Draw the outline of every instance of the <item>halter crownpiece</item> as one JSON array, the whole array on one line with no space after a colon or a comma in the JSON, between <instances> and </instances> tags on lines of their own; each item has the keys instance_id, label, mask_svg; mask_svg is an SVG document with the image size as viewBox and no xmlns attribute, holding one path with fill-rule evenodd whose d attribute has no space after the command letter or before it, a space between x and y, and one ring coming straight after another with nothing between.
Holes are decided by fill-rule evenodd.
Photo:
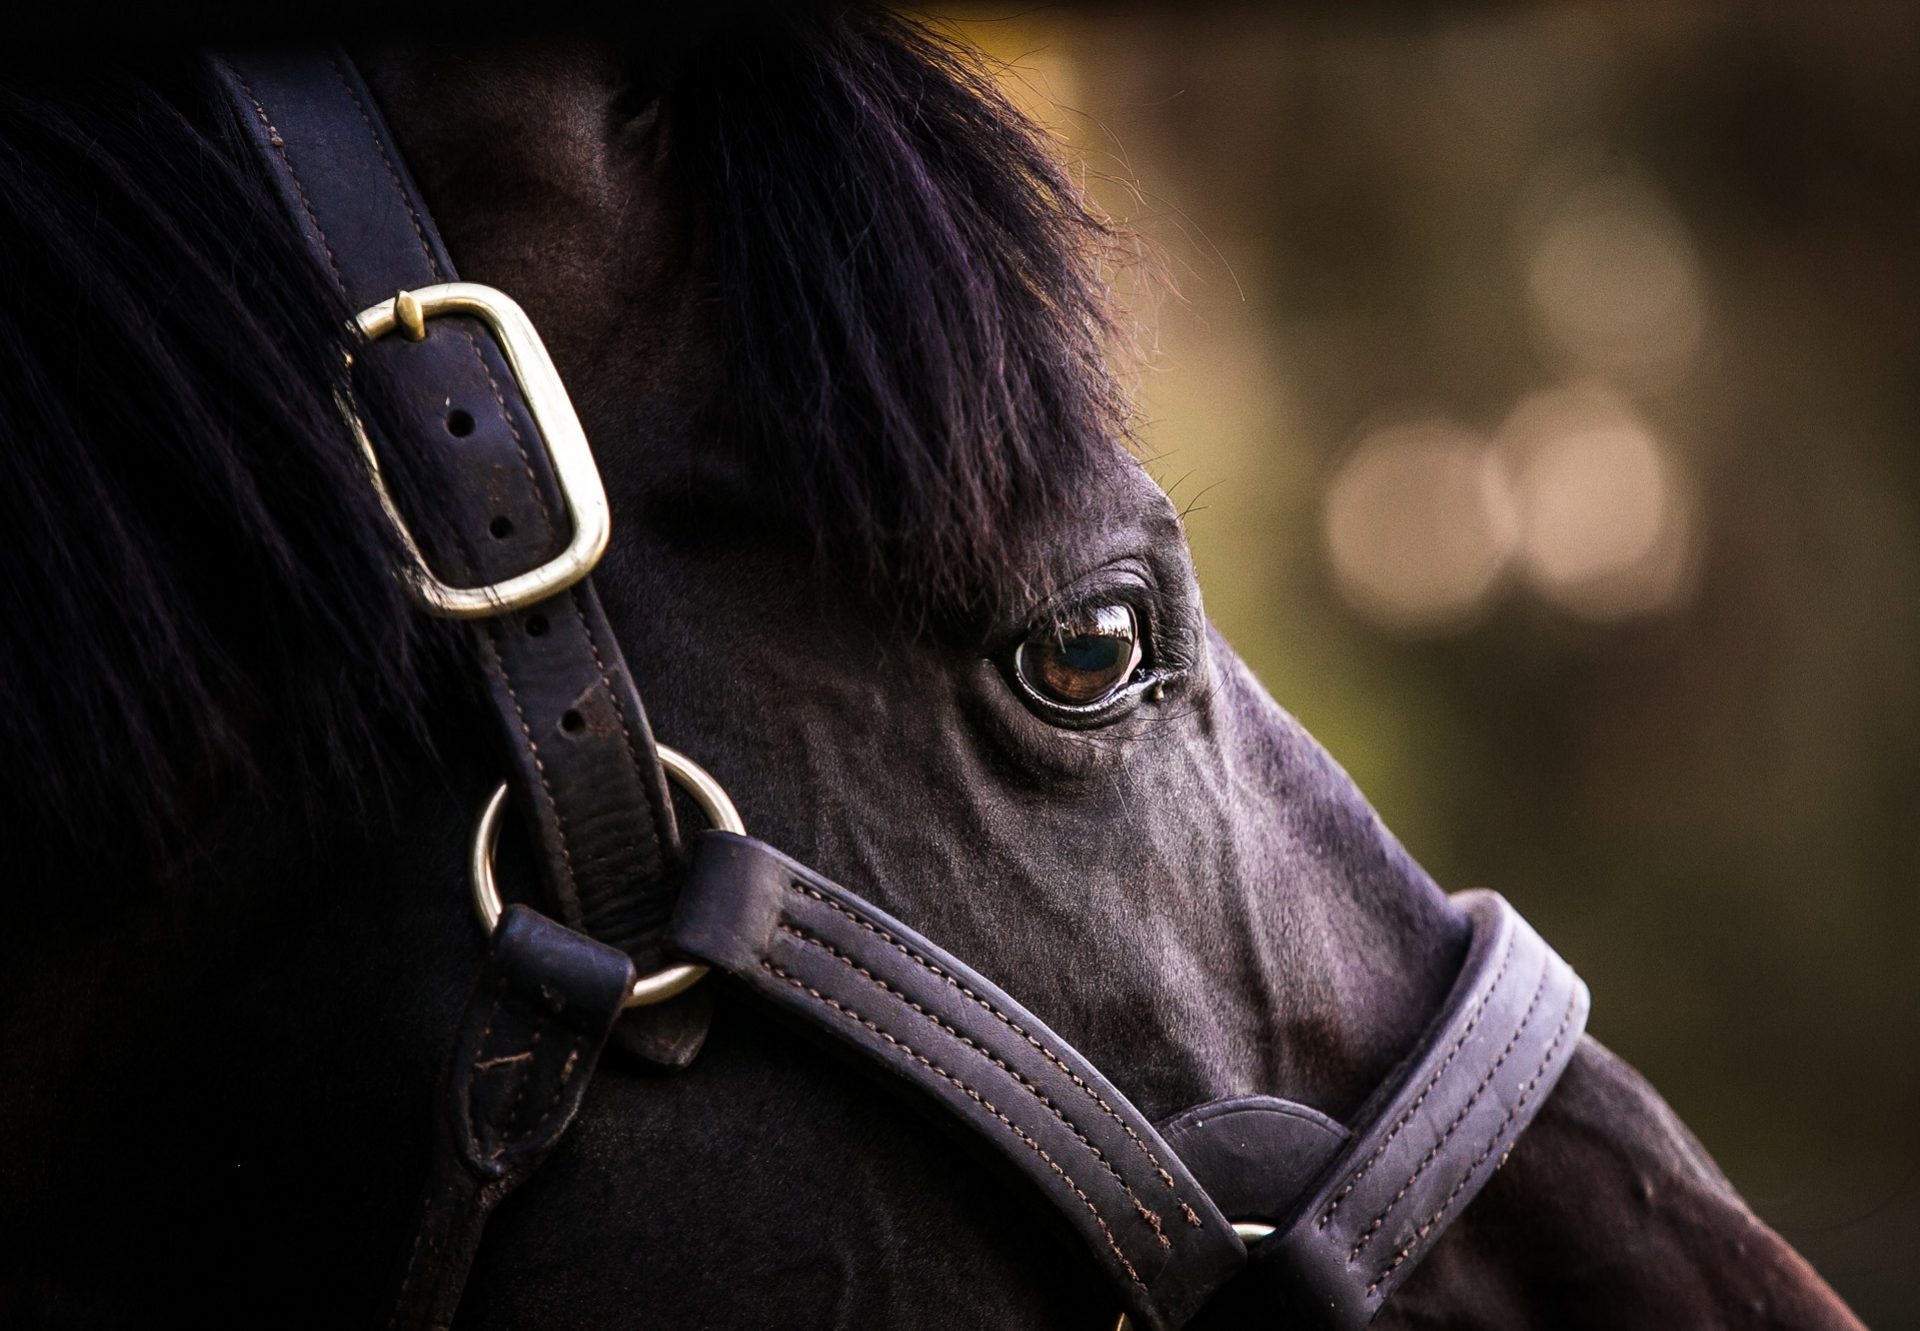
<instances>
[{"instance_id":1,"label":"halter crownpiece","mask_svg":"<svg viewBox=\"0 0 1920 1331\"><path fill-rule=\"evenodd\" d=\"M397 329L409 342L424 342L429 318L465 314L484 325L502 354L525 404L561 494L573 533L562 551L540 566L479 587L452 587L434 574L382 478L377 454L357 417L350 417L382 505L413 562L405 582L426 611L447 618L488 619L536 604L566 590L587 577L607 547L611 530L610 511L592 452L564 386L534 326L515 301L493 288L467 282L447 282L413 291L401 290L392 298L363 310L355 320L361 335L371 343Z\"/></svg>"},{"instance_id":2,"label":"halter crownpiece","mask_svg":"<svg viewBox=\"0 0 1920 1331\"><path fill-rule=\"evenodd\" d=\"M1473 929L1466 960L1446 1002L1398 1069L1346 1126L1302 1105L1257 1095L1197 1106L1153 1125L1102 1072L1007 993L891 915L747 835L723 789L691 760L656 743L590 576L611 534L606 498L577 416L530 320L505 294L460 280L367 88L341 53L228 56L215 69L251 146L357 322L363 356L390 386L398 414L378 443L426 473L444 510L419 540L381 477L377 443L350 411L372 478L409 558L408 585L430 613L464 619L509 776L486 803L471 854L476 906L490 937L483 973L456 1033L427 1184L387 1325L391 1331L449 1327L491 1209L542 1162L575 1117L605 1042L670 1068L695 1056L708 1020L710 970L964 1131L1060 1216L1100 1269L1125 1324L1151 1331L1258 1319L1309 1328L1358 1328L1368 1323L1502 1162L1571 1060L1588 1012L1586 987L1502 898L1485 892L1456 896ZM509 804L532 831L549 919L525 905L502 906L492 867L494 840ZM681 845L668 792L669 778L686 788L713 827Z\"/></svg>"}]
</instances>

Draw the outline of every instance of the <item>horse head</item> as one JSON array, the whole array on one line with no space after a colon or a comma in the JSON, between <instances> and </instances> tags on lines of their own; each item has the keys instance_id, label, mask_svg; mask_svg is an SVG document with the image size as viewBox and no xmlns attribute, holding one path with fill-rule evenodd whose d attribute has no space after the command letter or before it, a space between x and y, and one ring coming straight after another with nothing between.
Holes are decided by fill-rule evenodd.
<instances>
[{"instance_id":1,"label":"horse head","mask_svg":"<svg viewBox=\"0 0 1920 1331\"><path fill-rule=\"evenodd\" d=\"M906 19L810 6L748 25L682 23L632 40L450 50L402 44L355 54L462 277L513 294L540 331L592 445L613 520L597 593L657 735L714 775L754 836L847 886L1014 994L1156 1122L1232 1097L1282 1097L1343 1132L1420 1042L1471 951L1472 922L1396 842L1343 772L1209 629L1177 512L1126 448L1125 396L1107 368L1113 317L1099 274L1112 235L1029 127L966 57ZM0 413L25 478L2 498L17 638L6 647L11 799L24 816L0 1019L8 1053L0 1301L16 1325L136 1325L177 1299L219 1323L258 1315L329 1327L375 1316L404 1248L447 1042L481 951L464 884L474 816L504 772L476 727L458 633L421 619L393 579L399 548L337 409L349 309L240 148L242 133L199 67L23 75L0 123L0 233L13 238ZM1002 1177L714 976L652 1029L662 1056L608 1052L563 1146L492 1218L462 1308L460 1325L1110 1325L1115 1311L1092 1260ZM1855 1327L1851 1314L1744 1203L1658 1096L1625 1064L1583 1038L1524 1136L1484 1142L1506 1164L1471 1204L1432 1211L1446 1233L1380 1313L1379 1325ZM433 485L385 440L383 462L412 521L433 526ZM509 834L499 853L508 893L539 900L538 853ZM1393 1271L1394 1197L1351 1259ZM1249 1326L1273 1310L1228 1290L1202 1323ZM384 420L377 382L357 382L369 420Z\"/></svg>"}]
</instances>

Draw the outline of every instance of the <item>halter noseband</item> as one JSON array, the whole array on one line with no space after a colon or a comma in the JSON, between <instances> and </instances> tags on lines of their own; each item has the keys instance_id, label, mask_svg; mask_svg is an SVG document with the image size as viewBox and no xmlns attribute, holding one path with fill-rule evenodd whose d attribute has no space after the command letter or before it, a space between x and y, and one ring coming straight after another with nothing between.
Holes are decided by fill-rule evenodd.
<instances>
[{"instance_id":1,"label":"halter noseband","mask_svg":"<svg viewBox=\"0 0 1920 1331\"><path fill-rule=\"evenodd\" d=\"M1025 1180L1082 1241L1132 1326L1162 1331L1239 1312L1329 1329L1365 1326L1507 1156L1572 1058L1588 1012L1587 988L1501 897L1481 891L1455 897L1473 925L1467 958L1449 996L1412 1051L1346 1127L1305 1106L1261 1095L1215 1101L1153 1125L1084 1057L988 979L858 896L745 834L723 790L692 762L656 743L589 576L608 539L607 505L586 439L532 324L501 292L461 282L366 86L344 55L277 53L224 57L215 69L256 154L360 324L360 355L379 360L403 418L385 446L416 449L445 494L444 523L417 540L381 484L381 496L414 559L409 582L428 611L472 621L471 650L510 770L476 830L473 883L491 945L448 1063L432 1167L387 1326L394 1331L450 1326L488 1215L546 1157L576 1114L605 1043L670 1068L696 1055L711 1009L701 977L711 969L942 1116ZM555 919L499 900L490 869L494 834L509 802L532 830ZM667 779L686 787L715 828L680 843ZM378 484L379 458L350 411Z\"/></svg>"}]
</instances>

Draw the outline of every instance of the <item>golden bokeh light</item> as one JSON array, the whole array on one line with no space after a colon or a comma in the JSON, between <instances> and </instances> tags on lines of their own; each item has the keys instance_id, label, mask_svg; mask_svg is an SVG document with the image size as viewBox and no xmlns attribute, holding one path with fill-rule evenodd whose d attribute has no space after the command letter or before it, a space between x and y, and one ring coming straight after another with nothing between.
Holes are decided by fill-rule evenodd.
<instances>
[{"instance_id":1,"label":"golden bokeh light","mask_svg":"<svg viewBox=\"0 0 1920 1331\"><path fill-rule=\"evenodd\" d=\"M1511 415L1499 434L1519 518L1518 569L1528 585L1562 609L1592 620L1622 619L1671 608L1683 600L1690 586L1695 525L1689 489L1675 460L1621 401L1594 389L1561 389L1530 395Z\"/></svg>"},{"instance_id":2,"label":"golden bokeh light","mask_svg":"<svg viewBox=\"0 0 1920 1331\"><path fill-rule=\"evenodd\" d=\"M1547 916L1595 983L1602 1037L1652 1074L1736 1180L1876 1327L1911 1326L1920 1298L1920 1189L1913 1185L1920 1015L1910 996L1920 836L1920 426L1916 422L1912 147L1920 120L1920 8L1909 6L1596 5L1549 0L1506 6L982 7L962 31L1003 61L1011 93L1058 134L1064 157L1123 228L1114 286L1145 355L1120 358L1138 390L1137 446L1184 514L1209 614L1275 696L1347 767L1411 851L1445 884L1490 883Z\"/></svg>"},{"instance_id":3,"label":"golden bokeh light","mask_svg":"<svg viewBox=\"0 0 1920 1331\"><path fill-rule=\"evenodd\" d=\"M1527 274L1533 313L1555 350L1581 371L1639 384L1666 385L1687 368L1699 348L1706 323L1706 302L1692 243L1659 192L1635 174L1616 169L1587 174L1576 164L1559 159L1537 171L1531 210L1538 215L1530 229Z\"/></svg>"},{"instance_id":4,"label":"golden bokeh light","mask_svg":"<svg viewBox=\"0 0 1920 1331\"><path fill-rule=\"evenodd\" d=\"M1337 585L1352 607L1383 627L1410 635L1443 632L1469 623L1490 602L1516 549L1519 527L1499 460L1485 439L1444 421L1432 420L1382 429L1368 436L1347 457L1329 485L1322 511L1324 544Z\"/></svg>"}]
</instances>

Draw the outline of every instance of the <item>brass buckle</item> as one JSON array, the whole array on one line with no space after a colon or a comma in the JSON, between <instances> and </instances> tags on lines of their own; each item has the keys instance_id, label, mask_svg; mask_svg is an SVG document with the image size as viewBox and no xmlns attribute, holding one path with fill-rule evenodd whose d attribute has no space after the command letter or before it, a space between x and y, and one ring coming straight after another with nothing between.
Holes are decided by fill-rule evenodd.
<instances>
[{"instance_id":1,"label":"brass buckle","mask_svg":"<svg viewBox=\"0 0 1920 1331\"><path fill-rule=\"evenodd\" d=\"M356 324L370 342L398 329L412 341L425 339L427 319L448 314L474 316L491 331L525 400L552 465L574 532L565 550L538 568L481 587L456 587L441 580L431 571L385 484L372 443L354 412L345 413L366 459L374 487L412 562L405 579L414 598L430 613L449 618L487 618L544 600L586 577L606 549L610 534L610 515L605 492L587 440L565 388L535 328L519 305L499 290L475 283L453 282L403 292L358 314Z\"/></svg>"}]
</instances>

